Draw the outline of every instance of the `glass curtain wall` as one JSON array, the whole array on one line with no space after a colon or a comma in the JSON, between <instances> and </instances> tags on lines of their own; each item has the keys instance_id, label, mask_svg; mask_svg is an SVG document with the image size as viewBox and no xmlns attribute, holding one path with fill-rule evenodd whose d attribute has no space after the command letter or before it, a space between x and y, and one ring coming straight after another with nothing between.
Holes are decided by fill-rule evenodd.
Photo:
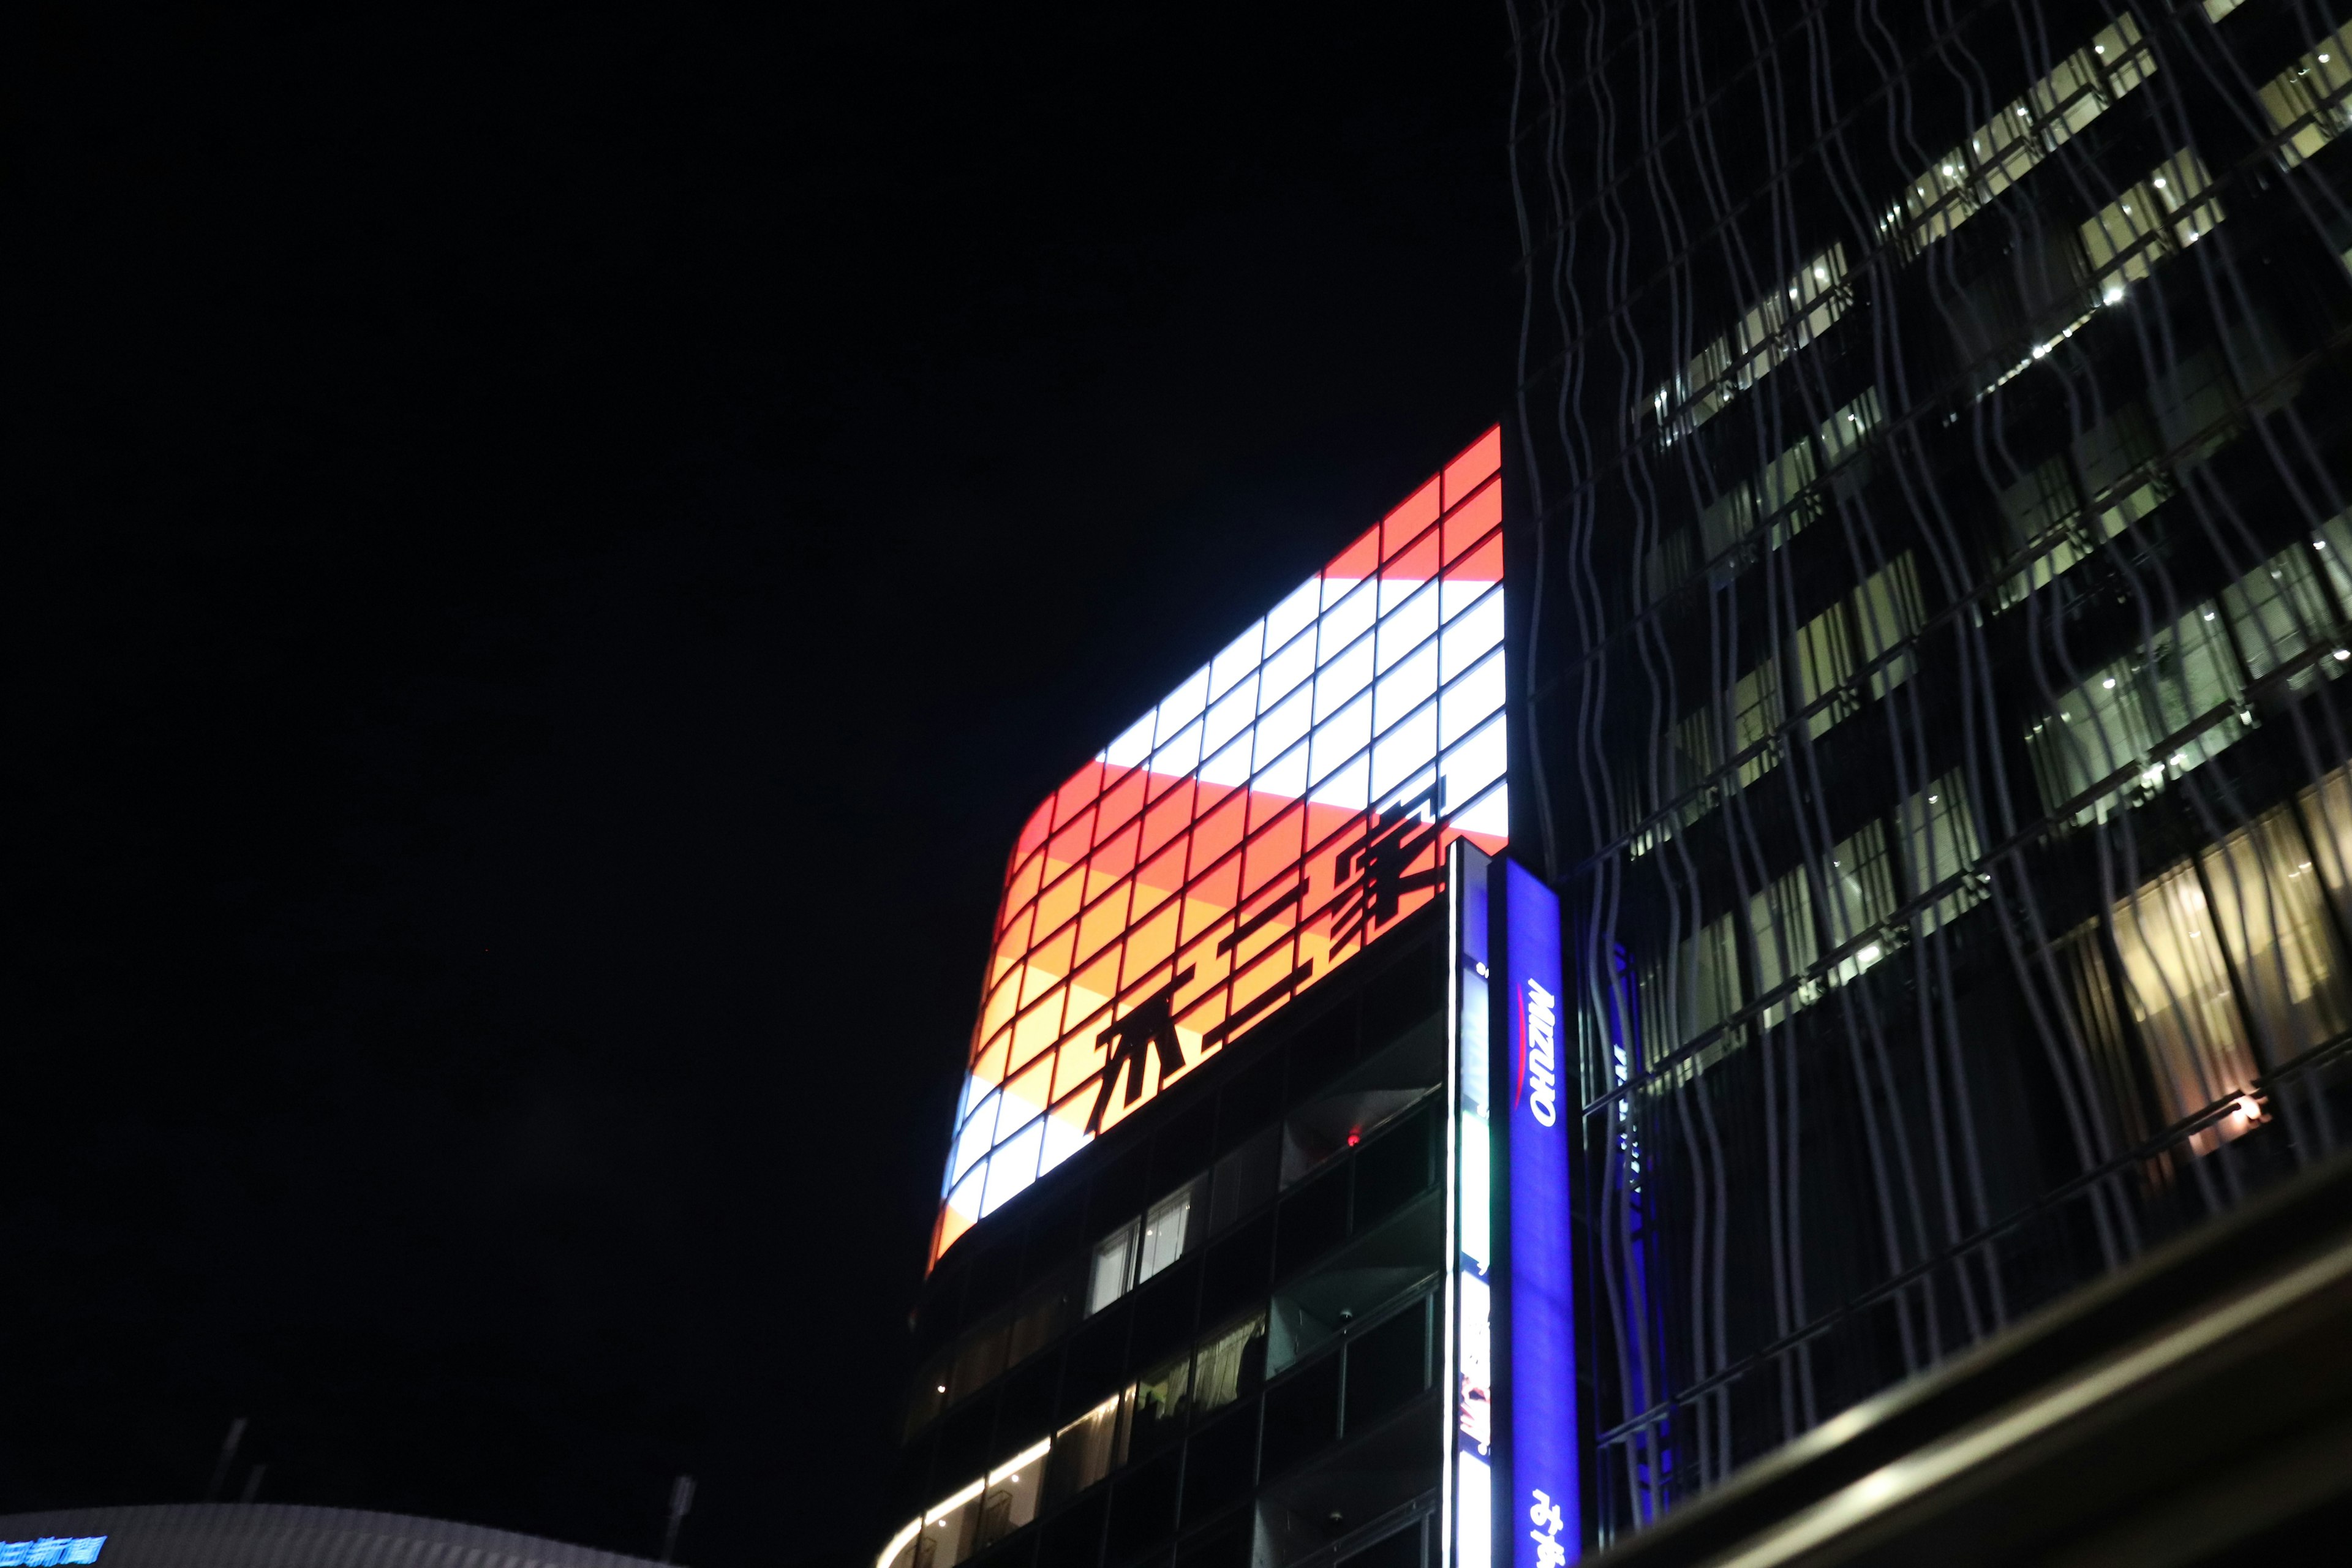
<instances>
[{"instance_id":1,"label":"glass curtain wall","mask_svg":"<svg viewBox=\"0 0 2352 1568\"><path fill-rule=\"evenodd\" d=\"M1511 430L1533 544L1522 684L1528 788L1514 845L1563 895L1579 1048L1600 1536L1633 1531L1871 1394L1924 1371L2338 1148L2352 1127L2352 392L2340 351L2352 330L2352 76L2335 20L2310 7L2044 1L1948 6L1896 28L1850 9L1767 0L1729 12L1699 0L1509 0L1517 80L1511 148L1525 240L1524 381Z\"/></svg>"}]
</instances>

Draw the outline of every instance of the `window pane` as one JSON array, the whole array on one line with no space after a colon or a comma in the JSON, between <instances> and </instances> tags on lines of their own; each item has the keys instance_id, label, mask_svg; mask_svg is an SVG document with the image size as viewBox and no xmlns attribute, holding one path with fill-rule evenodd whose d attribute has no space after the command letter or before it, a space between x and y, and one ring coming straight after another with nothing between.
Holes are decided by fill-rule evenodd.
<instances>
[{"instance_id":1,"label":"window pane","mask_svg":"<svg viewBox=\"0 0 2352 1568\"><path fill-rule=\"evenodd\" d=\"M980 1502L976 1549L987 1547L1032 1521L1036 1516L1049 1445L1042 1442L992 1472Z\"/></svg>"},{"instance_id":2,"label":"window pane","mask_svg":"<svg viewBox=\"0 0 2352 1568\"><path fill-rule=\"evenodd\" d=\"M1131 1402L1128 1446L1129 1454L1138 1458L1153 1450L1180 1431L1189 1408L1191 1358L1187 1353L1142 1375L1130 1392Z\"/></svg>"},{"instance_id":3,"label":"window pane","mask_svg":"<svg viewBox=\"0 0 2352 1568\"><path fill-rule=\"evenodd\" d=\"M1260 1312L1204 1343L1195 1361L1192 1394L1199 1410L1205 1412L1220 1408L1254 1390L1262 1380L1265 1364L1266 1322L1265 1312Z\"/></svg>"},{"instance_id":4,"label":"window pane","mask_svg":"<svg viewBox=\"0 0 2352 1568\"><path fill-rule=\"evenodd\" d=\"M2125 992L2150 1058L2149 1068L2163 1110L2170 1121L2188 1116L2252 1085L2255 1061L2233 1002L2211 913L2192 868L2184 866L2154 879L2114 908L2114 930L2125 973Z\"/></svg>"},{"instance_id":5,"label":"window pane","mask_svg":"<svg viewBox=\"0 0 2352 1568\"><path fill-rule=\"evenodd\" d=\"M2274 809L2204 853L2202 858L2213 907L2213 921L2236 966L2254 1024L2277 1059L2283 1060L2344 1031L2352 1012L2315 874L2295 826L2284 811Z\"/></svg>"},{"instance_id":6,"label":"window pane","mask_svg":"<svg viewBox=\"0 0 2352 1568\"><path fill-rule=\"evenodd\" d=\"M1114 1395L1065 1427L1055 1436L1047 1470L1047 1502L1056 1505L1105 1478L1117 1461L1117 1440L1121 1396Z\"/></svg>"},{"instance_id":7,"label":"window pane","mask_svg":"<svg viewBox=\"0 0 2352 1568\"><path fill-rule=\"evenodd\" d=\"M1151 1207L1144 1225L1139 1280L1148 1280L1178 1260L1183 1255L1192 1194L1190 1184Z\"/></svg>"},{"instance_id":8,"label":"window pane","mask_svg":"<svg viewBox=\"0 0 2352 1568\"><path fill-rule=\"evenodd\" d=\"M1132 1280L1132 1267L1138 1226L1132 1220L1096 1246L1090 1277L1087 1310L1091 1315L1125 1295Z\"/></svg>"}]
</instances>

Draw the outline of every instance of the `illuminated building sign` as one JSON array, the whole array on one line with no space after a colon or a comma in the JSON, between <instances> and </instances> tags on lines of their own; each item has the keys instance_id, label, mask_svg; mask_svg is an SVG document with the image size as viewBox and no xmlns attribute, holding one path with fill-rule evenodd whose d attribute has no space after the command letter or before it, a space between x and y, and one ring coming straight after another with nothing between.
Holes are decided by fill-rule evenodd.
<instances>
[{"instance_id":1,"label":"illuminated building sign","mask_svg":"<svg viewBox=\"0 0 2352 1568\"><path fill-rule=\"evenodd\" d=\"M104 1535L79 1537L51 1537L0 1542L0 1568L54 1568L58 1565L97 1563L108 1537Z\"/></svg>"},{"instance_id":2,"label":"illuminated building sign","mask_svg":"<svg viewBox=\"0 0 2352 1568\"><path fill-rule=\"evenodd\" d=\"M1454 1118L1451 1153L1454 1276L1450 1300L1449 1371L1454 1391L1452 1469L1443 1479L1444 1521L1452 1549L1443 1560L1453 1568L1489 1568L1493 1561L1495 1408L1492 1300L1495 1282L1491 1212L1492 1085L1489 891L1496 863L1464 844L1454 850L1453 906Z\"/></svg>"},{"instance_id":3,"label":"illuminated building sign","mask_svg":"<svg viewBox=\"0 0 2352 1568\"><path fill-rule=\"evenodd\" d=\"M1558 1568L1581 1554L1580 1484L1575 1420L1576 1375L1568 1178L1570 1121L1560 1113L1563 1096L1559 1008L1563 989L1558 898L1516 862L1504 864L1505 1016L1509 1055L1497 1099L1507 1094L1506 1142L1509 1210L1508 1235L1511 1522L1515 1545L1507 1568Z\"/></svg>"},{"instance_id":4,"label":"illuminated building sign","mask_svg":"<svg viewBox=\"0 0 2352 1568\"><path fill-rule=\"evenodd\" d=\"M1438 897L1446 847L1458 837L1496 851L1507 837L1499 429L1488 432L1107 747L1034 811L1011 855L932 1253L936 1258L971 1226L1360 951L1387 926Z\"/></svg>"}]
</instances>

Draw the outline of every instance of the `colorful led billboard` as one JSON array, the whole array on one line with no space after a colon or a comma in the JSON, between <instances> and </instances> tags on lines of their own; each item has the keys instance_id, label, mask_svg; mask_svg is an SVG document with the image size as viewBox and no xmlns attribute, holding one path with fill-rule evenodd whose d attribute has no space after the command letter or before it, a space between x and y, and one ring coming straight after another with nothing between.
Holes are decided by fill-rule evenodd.
<instances>
[{"instance_id":1,"label":"colorful led billboard","mask_svg":"<svg viewBox=\"0 0 2352 1568\"><path fill-rule=\"evenodd\" d=\"M1447 845L1463 837L1492 853L1507 841L1501 443L1497 428L1481 437L1112 742L1035 810L1011 855L932 1253L937 1258L971 1226L1360 952L1385 928L1437 897Z\"/></svg>"}]
</instances>

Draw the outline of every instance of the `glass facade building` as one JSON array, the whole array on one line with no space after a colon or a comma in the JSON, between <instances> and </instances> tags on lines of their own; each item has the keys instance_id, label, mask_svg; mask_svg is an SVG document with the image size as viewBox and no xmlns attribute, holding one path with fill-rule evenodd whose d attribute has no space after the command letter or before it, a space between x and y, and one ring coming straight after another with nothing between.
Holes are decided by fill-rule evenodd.
<instances>
[{"instance_id":1,"label":"glass facade building","mask_svg":"<svg viewBox=\"0 0 2352 1568\"><path fill-rule=\"evenodd\" d=\"M1789 0L1514 0L1514 135L1527 302L1516 410L1041 805L1009 859L922 1300L884 1568L1553 1568L1602 1548L1666 1563L1727 1510L1771 1511L1731 1477L1835 1473L1838 1435L1982 1372L2014 1393L2054 1323L2151 1278L2180 1300L2189 1258L2252 1257L2211 1239L2308 1197L2352 1130L2352 34L2326 6L2280 0L2023 0L1898 8Z\"/></svg>"},{"instance_id":2,"label":"glass facade building","mask_svg":"<svg viewBox=\"0 0 2352 1568\"><path fill-rule=\"evenodd\" d=\"M1517 0L1515 157L1528 289L1513 468L1533 537L1523 789L1538 802L1516 846L1561 896L1580 1134L1575 1175L1588 1545L1635 1533L1871 1394L1927 1370L2337 1152L2346 1133L2352 1014L2352 512L2346 339L2352 327L2352 76L2340 6L2256 0L1838 5Z\"/></svg>"}]
</instances>

